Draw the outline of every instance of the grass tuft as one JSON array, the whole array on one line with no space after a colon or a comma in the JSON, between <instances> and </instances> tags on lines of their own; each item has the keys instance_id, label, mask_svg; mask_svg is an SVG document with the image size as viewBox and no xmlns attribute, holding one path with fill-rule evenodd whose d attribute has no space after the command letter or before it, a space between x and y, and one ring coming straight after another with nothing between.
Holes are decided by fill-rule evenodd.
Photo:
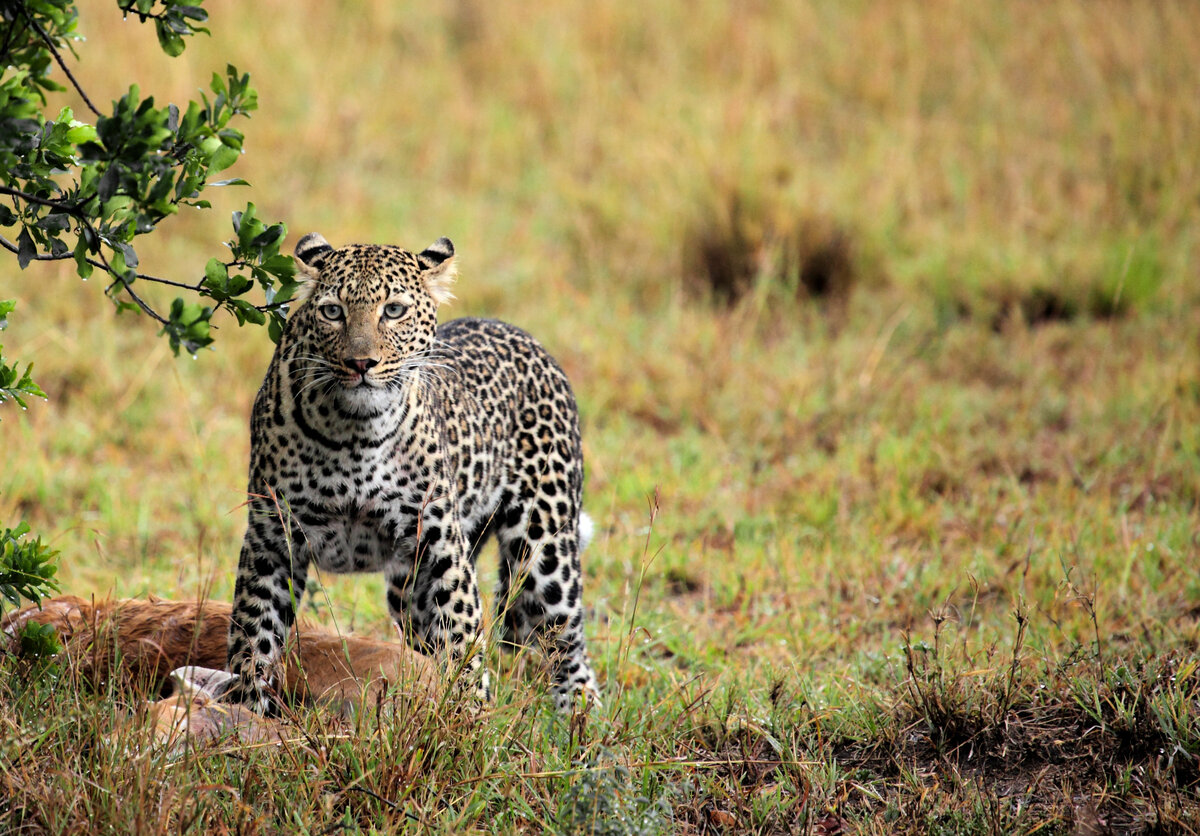
<instances>
[{"instance_id":1,"label":"grass tuft","mask_svg":"<svg viewBox=\"0 0 1200 836\"><path fill-rule=\"evenodd\" d=\"M797 210L777 200L770 201L737 190L723 192L685 232L683 244L683 287L690 296L709 300L723 307L731 307L756 291L824 302L842 311L860 277L852 236L847 229L823 215Z\"/></svg>"}]
</instances>

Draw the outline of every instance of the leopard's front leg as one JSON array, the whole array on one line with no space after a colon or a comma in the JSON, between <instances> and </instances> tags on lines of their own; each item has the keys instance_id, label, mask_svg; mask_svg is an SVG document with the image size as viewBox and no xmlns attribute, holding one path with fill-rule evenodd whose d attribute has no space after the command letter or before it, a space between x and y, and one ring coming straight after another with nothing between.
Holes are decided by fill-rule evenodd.
<instances>
[{"instance_id":1,"label":"leopard's front leg","mask_svg":"<svg viewBox=\"0 0 1200 836\"><path fill-rule=\"evenodd\" d=\"M226 696L231 701L246 704L262 715L271 709L270 695L275 687L285 640L291 629L305 584L307 572L307 554L297 530L287 531L278 508L269 507L266 502L255 499L250 502L250 518L239 561L228 643L227 669L237 677Z\"/></svg>"},{"instance_id":2,"label":"leopard's front leg","mask_svg":"<svg viewBox=\"0 0 1200 836\"><path fill-rule=\"evenodd\" d=\"M483 663L484 639L480 628L482 611L478 583L467 542L457 521L436 511L426 510L412 560L398 561L387 569L389 611L415 650L438 657L452 674L461 668L463 675L471 679L475 695L482 700L490 699L489 674Z\"/></svg>"}]
</instances>

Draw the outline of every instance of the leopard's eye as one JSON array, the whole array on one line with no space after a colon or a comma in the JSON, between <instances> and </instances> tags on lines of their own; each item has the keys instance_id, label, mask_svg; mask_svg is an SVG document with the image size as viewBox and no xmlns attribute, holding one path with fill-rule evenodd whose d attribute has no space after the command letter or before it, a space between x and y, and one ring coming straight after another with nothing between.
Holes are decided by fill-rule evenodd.
<instances>
[{"instance_id":1,"label":"leopard's eye","mask_svg":"<svg viewBox=\"0 0 1200 836\"><path fill-rule=\"evenodd\" d=\"M323 317L332 322L338 322L344 320L344 311L341 305L332 303L320 306L319 311Z\"/></svg>"},{"instance_id":2,"label":"leopard's eye","mask_svg":"<svg viewBox=\"0 0 1200 836\"><path fill-rule=\"evenodd\" d=\"M398 319L404 316L407 310L405 305L398 303L390 303L384 306L383 312L384 318L391 319Z\"/></svg>"}]
</instances>

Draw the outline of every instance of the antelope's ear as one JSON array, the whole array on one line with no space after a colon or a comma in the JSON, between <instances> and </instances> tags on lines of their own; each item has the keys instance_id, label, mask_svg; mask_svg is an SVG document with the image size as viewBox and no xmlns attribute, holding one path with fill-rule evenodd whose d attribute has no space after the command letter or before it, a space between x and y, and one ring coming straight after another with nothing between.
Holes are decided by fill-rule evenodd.
<instances>
[{"instance_id":1,"label":"antelope's ear","mask_svg":"<svg viewBox=\"0 0 1200 836\"><path fill-rule=\"evenodd\" d=\"M433 300L439 305L447 303L455 297L452 290L457 274L457 265L455 260L453 244L447 237L441 237L418 255L418 260L424 270L422 277L426 288Z\"/></svg>"},{"instance_id":2,"label":"antelope's ear","mask_svg":"<svg viewBox=\"0 0 1200 836\"><path fill-rule=\"evenodd\" d=\"M202 696L215 700L221 699L237 680L237 676L224 671L196 666L188 666L174 669L168 676L168 683L174 686L170 696L182 695L188 698Z\"/></svg>"}]
</instances>

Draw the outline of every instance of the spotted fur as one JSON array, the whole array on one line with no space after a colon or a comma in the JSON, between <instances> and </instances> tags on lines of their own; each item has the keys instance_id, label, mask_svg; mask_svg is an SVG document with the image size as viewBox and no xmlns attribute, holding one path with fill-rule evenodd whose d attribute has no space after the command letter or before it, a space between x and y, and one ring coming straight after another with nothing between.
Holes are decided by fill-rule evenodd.
<instances>
[{"instance_id":1,"label":"spotted fur","mask_svg":"<svg viewBox=\"0 0 1200 836\"><path fill-rule=\"evenodd\" d=\"M228 649L228 669L239 677L233 695L261 711L268 709L276 668L312 563L330 572L383 571L389 610L415 649L442 656L452 671L465 671L479 696L488 697L488 675L481 662L481 607L474 560L481 543L493 533L499 542L498 624L505 646L539 643L550 652L556 706L566 710L580 692L595 693L596 685L584 643L580 553L592 526L581 508L583 472L577 405L565 374L540 344L515 326L492 320L458 319L436 327L437 306L450 298L455 272L453 245L445 237L417 255L393 246L353 245L334 250L320 235L310 234L295 249L306 280L255 401L251 424L249 521L239 563Z\"/></svg>"}]
</instances>

